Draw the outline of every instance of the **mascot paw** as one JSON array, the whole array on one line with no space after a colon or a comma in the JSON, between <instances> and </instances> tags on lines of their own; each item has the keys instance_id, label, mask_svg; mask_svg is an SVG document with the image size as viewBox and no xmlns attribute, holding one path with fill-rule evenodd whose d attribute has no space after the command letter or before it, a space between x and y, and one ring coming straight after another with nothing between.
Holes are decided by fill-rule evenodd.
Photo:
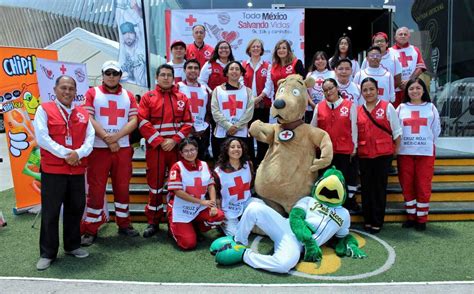
<instances>
[{"instance_id":1,"label":"mascot paw","mask_svg":"<svg viewBox=\"0 0 474 294\"><path fill-rule=\"evenodd\" d=\"M356 244L348 244L347 247L346 255L355 259L360 259L367 258L367 256L365 252L359 248L358 247Z\"/></svg>"},{"instance_id":2,"label":"mascot paw","mask_svg":"<svg viewBox=\"0 0 474 294\"><path fill-rule=\"evenodd\" d=\"M313 239L309 240L310 241L305 242L305 250L304 261L309 262L317 262L321 260L322 258L322 252L320 248Z\"/></svg>"},{"instance_id":3,"label":"mascot paw","mask_svg":"<svg viewBox=\"0 0 474 294\"><path fill-rule=\"evenodd\" d=\"M222 248L226 245L231 244L235 245L236 243L233 238L232 236L225 236L217 239L212 242L210 248L210 252L213 256L214 255Z\"/></svg>"},{"instance_id":4,"label":"mascot paw","mask_svg":"<svg viewBox=\"0 0 474 294\"><path fill-rule=\"evenodd\" d=\"M216 254L216 262L221 265L232 265L240 263L243 261L243 256L245 252L246 248L245 246L237 243L233 242L233 244L229 243L225 245L221 248L219 250Z\"/></svg>"}]
</instances>

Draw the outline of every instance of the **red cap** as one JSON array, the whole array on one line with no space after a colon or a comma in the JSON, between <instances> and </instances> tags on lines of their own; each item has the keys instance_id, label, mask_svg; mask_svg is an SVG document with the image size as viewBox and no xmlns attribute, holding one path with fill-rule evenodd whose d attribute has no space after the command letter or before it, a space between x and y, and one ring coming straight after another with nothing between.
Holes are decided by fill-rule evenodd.
<instances>
[{"instance_id":1,"label":"red cap","mask_svg":"<svg viewBox=\"0 0 474 294\"><path fill-rule=\"evenodd\" d=\"M383 32L378 32L374 34L372 38L372 43L373 43L376 37L383 37L387 42L389 41L388 38L387 34Z\"/></svg>"},{"instance_id":2,"label":"red cap","mask_svg":"<svg viewBox=\"0 0 474 294\"><path fill-rule=\"evenodd\" d=\"M174 41L173 41L170 47L171 50L174 46L180 45L184 47L186 50L186 44L181 40L176 40Z\"/></svg>"}]
</instances>

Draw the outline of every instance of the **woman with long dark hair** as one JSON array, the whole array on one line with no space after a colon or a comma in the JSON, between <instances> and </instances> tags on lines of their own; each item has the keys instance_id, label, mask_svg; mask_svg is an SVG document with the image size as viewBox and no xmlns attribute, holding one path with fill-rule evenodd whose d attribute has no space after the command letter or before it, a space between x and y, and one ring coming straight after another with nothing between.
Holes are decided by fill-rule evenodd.
<instances>
[{"instance_id":1,"label":"woman with long dark hair","mask_svg":"<svg viewBox=\"0 0 474 294\"><path fill-rule=\"evenodd\" d=\"M278 87L277 83L281 79L283 79L292 74L300 74L304 78L306 74L302 61L297 58L294 54L291 48L289 41L285 40L281 40L276 43L273 52L272 60L271 77L274 87L274 91L276 91Z\"/></svg>"},{"instance_id":2,"label":"woman with long dark hair","mask_svg":"<svg viewBox=\"0 0 474 294\"><path fill-rule=\"evenodd\" d=\"M354 77L356 73L360 70L360 68L359 64L355 58L354 58L352 50L352 44L350 38L347 36L342 36L337 40L335 51L333 55L329 60L329 64L331 69L335 69L337 61L340 59L346 59L344 58L351 60L352 64L352 77Z\"/></svg>"},{"instance_id":3,"label":"woman with long dark hair","mask_svg":"<svg viewBox=\"0 0 474 294\"><path fill-rule=\"evenodd\" d=\"M227 82L227 78L224 74L224 68L230 61L234 61L234 57L232 51L232 47L227 41L221 40L216 45L214 49L213 55L209 61L205 63L201 70L200 75L198 79L199 83L205 86L211 92L219 85Z\"/></svg>"},{"instance_id":4,"label":"woman with long dark hair","mask_svg":"<svg viewBox=\"0 0 474 294\"><path fill-rule=\"evenodd\" d=\"M441 128L440 123L439 114L435 106L431 101L426 85L420 78L409 79L406 85L404 99L397 109L398 117L402 126L402 134L399 154L397 157L398 165L398 176L405 202L405 206L407 214L407 219L403 224L404 228L415 227L416 230L422 231L426 229L431 194L432 180L434 170L435 152L435 143L440 133Z\"/></svg>"},{"instance_id":5,"label":"woman with long dark hair","mask_svg":"<svg viewBox=\"0 0 474 294\"><path fill-rule=\"evenodd\" d=\"M329 78L335 78L335 74L334 71L330 70L329 65L327 54L323 51L317 51L314 55L311 63L307 77L312 77L315 81L315 85L307 90L311 99L308 100L308 105L305 116L305 120L308 124L310 122L313 116L313 111L318 103L324 100L324 93L322 87L324 81Z\"/></svg>"},{"instance_id":6,"label":"woman with long dark hair","mask_svg":"<svg viewBox=\"0 0 474 294\"><path fill-rule=\"evenodd\" d=\"M358 107L357 127L358 129L358 152L360 167L360 171L362 203L365 230L374 233L380 232L384 222L386 203L386 191L388 179L388 174L391 164L393 156L397 154L399 149L401 132L400 125L396 111L390 103L378 98L378 85L375 79L369 77L362 80L361 85L361 94L364 99L364 103Z\"/></svg>"}]
</instances>

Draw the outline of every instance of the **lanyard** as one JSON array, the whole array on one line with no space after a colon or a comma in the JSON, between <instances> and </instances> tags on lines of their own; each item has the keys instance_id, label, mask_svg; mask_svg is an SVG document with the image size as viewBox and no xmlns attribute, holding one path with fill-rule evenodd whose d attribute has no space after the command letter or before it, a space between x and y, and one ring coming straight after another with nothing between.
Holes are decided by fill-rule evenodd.
<instances>
[{"instance_id":1,"label":"lanyard","mask_svg":"<svg viewBox=\"0 0 474 294\"><path fill-rule=\"evenodd\" d=\"M62 117L66 123L67 134L68 138L70 136L69 123L70 114L67 114L67 119L66 116L64 113L64 111L57 101L57 100L54 101L57 103L55 103L58 108L59 111Z\"/></svg>"}]
</instances>

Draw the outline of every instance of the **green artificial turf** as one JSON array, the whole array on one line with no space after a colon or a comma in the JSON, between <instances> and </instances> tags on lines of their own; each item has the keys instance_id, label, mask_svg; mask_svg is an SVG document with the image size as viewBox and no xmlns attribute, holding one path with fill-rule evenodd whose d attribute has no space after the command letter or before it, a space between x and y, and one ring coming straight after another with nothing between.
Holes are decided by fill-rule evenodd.
<instances>
[{"instance_id":1,"label":"green artificial turf","mask_svg":"<svg viewBox=\"0 0 474 294\"><path fill-rule=\"evenodd\" d=\"M39 221L35 229L30 227L35 216L30 214L16 216L11 213L14 205L13 189L0 192L0 208L8 222L8 226L0 229L0 276L42 277L47 278L115 280L161 282L238 283L307 283L330 282L289 275L272 274L261 270L255 270L245 265L226 267L217 266L207 250L217 232L211 232L204 235L196 250L188 252L180 251L166 233L166 225L162 225L158 236L148 239L140 237L128 238L117 235L116 224L108 223L99 233L99 237L94 245L88 248L91 256L83 260L64 255L61 248L58 258L48 270L41 272L36 271L35 265L39 257ZM402 229L399 223L388 223L378 236L392 246L397 254L394 265L386 272L375 276L349 282L383 282L474 280L474 260L472 247L474 236L472 228L473 222L433 222L428 224L428 230L422 233L412 230ZM345 276L372 271L383 265L387 257L387 252L381 244L366 236L367 243L364 249L370 257L363 260L343 259L341 269L330 276ZM262 239L258 250L267 253L273 251L270 239ZM146 224L141 223L133 225L142 233Z\"/></svg>"}]
</instances>

